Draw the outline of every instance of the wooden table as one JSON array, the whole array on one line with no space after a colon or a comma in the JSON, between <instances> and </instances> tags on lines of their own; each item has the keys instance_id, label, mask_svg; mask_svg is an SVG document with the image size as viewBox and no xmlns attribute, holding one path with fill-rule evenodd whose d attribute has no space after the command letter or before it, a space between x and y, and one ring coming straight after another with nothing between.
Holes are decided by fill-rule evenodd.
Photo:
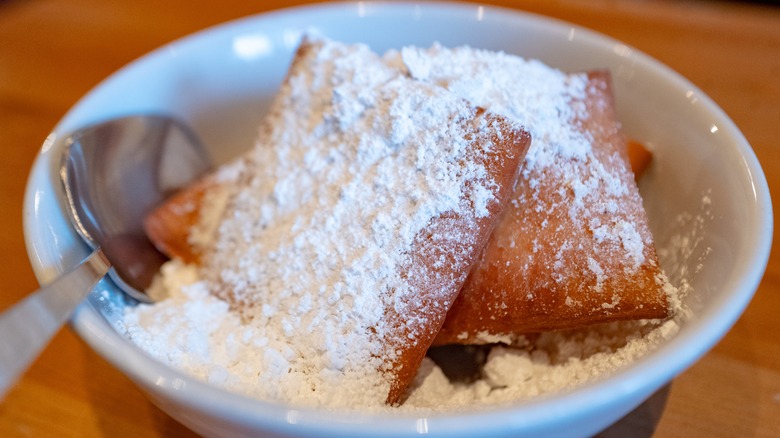
<instances>
[{"instance_id":1,"label":"wooden table","mask_svg":"<svg viewBox=\"0 0 780 438\"><path fill-rule=\"evenodd\" d=\"M304 2L279 0L259 2L228 0L210 2L133 0L115 1L55 0L0 0L0 170L2 249L6 256L0 267L0 276L6 284L0 295L0 309L4 309L37 287L24 250L21 211L26 175L46 135L64 113L95 84L131 60L171 40L229 19ZM573 0L546 1L495 1L494 3L552 16L597 30L637 47L686 76L720 104L747 136L764 168L771 189L780 190L780 7L744 2ZM747 312L718 346L671 385L665 407L655 432L652 423L642 422L618 433L639 436L780 436L780 249L774 245L766 274ZM153 406L130 381L95 354L70 329L63 330L0 406L0 436L186 436L192 433Z\"/></svg>"}]
</instances>

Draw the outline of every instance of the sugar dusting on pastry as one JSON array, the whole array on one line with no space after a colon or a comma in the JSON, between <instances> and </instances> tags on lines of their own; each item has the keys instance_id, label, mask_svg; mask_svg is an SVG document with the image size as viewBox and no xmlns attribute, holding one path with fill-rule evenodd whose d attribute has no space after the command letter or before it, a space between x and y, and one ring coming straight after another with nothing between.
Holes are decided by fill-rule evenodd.
<instances>
[{"instance_id":1,"label":"sugar dusting on pastry","mask_svg":"<svg viewBox=\"0 0 780 438\"><path fill-rule=\"evenodd\" d=\"M577 121L589 118L584 104L589 84L586 74L569 74L550 68L536 60L528 60L506 54L463 47L451 49L436 45L430 49L404 48L399 55L413 78L442 86L478 105L507 116L528 127L534 140L523 165L521 184L535 189L546 180L555 182L561 190L573 192L573 202L566 202L567 213L576 224L590 229L598 242L612 241L623 253L617 256L631 260L630 267L635 268L644 262L643 238L630 222L624 220L605 223L589 215L594 209L593 205L603 204L603 208L614 212L618 207L614 199L627 193L626 185L615 172L607 170L594 156L591 138L577 126ZM559 208L547 199L537 199L545 193L531 190L523 194L532 199L520 198L513 200L514 208ZM600 268L591 262L587 265L598 274ZM565 275L567 267L561 266L561 275ZM586 171L581 170L586 162Z\"/></svg>"},{"instance_id":2,"label":"sugar dusting on pastry","mask_svg":"<svg viewBox=\"0 0 780 438\"><path fill-rule=\"evenodd\" d=\"M533 140L513 198L448 317L436 343L483 343L490 335L503 336L586 325L622 319L666 318L675 291L663 280L640 196L625 154L625 141L614 113L608 75L604 72L568 73L552 70L537 61L521 59L507 54L461 47L452 49L436 45L429 49L407 48L395 55L416 79L440 85L492 111L506 115L529 127Z\"/></svg>"},{"instance_id":3,"label":"sugar dusting on pastry","mask_svg":"<svg viewBox=\"0 0 780 438\"><path fill-rule=\"evenodd\" d=\"M561 391L612 372L637 359L677 330L674 320L658 327L637 323L609 326L585 333L548 333L535 340L535 350L498 347L489 352L481 378L468 384L450 382L433 362L426 358L404 404L399 408L384 405L389 383L381 371L384 309L389 305L402 306L408 287L397 269L415 236L435 215L461 209L465 198L476 219L493 199L493 184L480 166L463 161L465 143L454 140L446 151L439 148L436 137L461 138L457 125L447 122L464 115L461 97L515 120L550 147L531 147L519 183L538 186L540 175L530 171L589 159L588 139L565 128L586 110L570 103L585 94L586 78L567 75L535 61L463 48L451 53L438 45L428 50L409 48L379 58L365 47L319 41L324 45L311 62L314 67L290 78L281 94L288 101L273 109L260 134L260 143L249 155L226 204L215 201L225 213L218 229L207 232L216 239L199 270L172 260L159 277L170 298L154 305L128 308L124 321L130 337L153 356L216 386L273 402L342 409L436 411L502 403ZM583 226L592 227L595 239L617 242L638 265L643 261L638 233L627 223L596 223L582 219ZM567 214L581 218L594 184L618 194L623 188L608 174L595 172L591 178L563 183L577 195ZM513 88L476 86L486 82L514 81L515 76L528 81ZM483 333L487 339L517 343L516 336ZM532 109L510 104L519 100L536 102ZM278 108L290 105L308 110L288 113ZM594 260L587 268L598 274L602 267Z\"/></svg>"},{"instance_id":4,"label":"sugar dusting on pastry","mask_svg":"<svg viewBox=\"0 0 780 438\"><path fill-rule=\"evenodd\" d=\"M383 406L388 395L392 370L406 346L417 343L431 318L438 318L437 331L472 262L460 254L439 254L448 271L463 271L462 278L428 278L448 298L426 297L413 284L414 241L439 216L477 221L492 211L499 185L481 157L499 146L490 140L511 137L514 126L480 114L467 101L441 87L411 79L400 70L389 66L364 45L346 45L319 39L304 45L262 127L257 145L245 159L241 175L235 179L212 245L204 251L199 273L203 280L190 289L204 288L231 308L230 325L241 327L227 343L236 349L221 360L227 386L235 374L250 380L242 383L263 398L296 404L333 406ZM453 248L467 248L473 261L481 245L474 234L457 227L440 226L429 240L458 242ZM185 355L191 341L191 330L181 329L167 350ZM191 367L214 380L213 361L202 361ZM139 329L130 335L141 344L151 339ZM514 176L521 157L518 150L507 175ZM166 302L134 313L159 312ZM431 309L417 303L422 298L430 301ZM513 178L502 185L508 195ZM475 149L477 139L486 151ZM389 320L391 315L401 315L403 319Z\"/></svg>"}]
</instances>

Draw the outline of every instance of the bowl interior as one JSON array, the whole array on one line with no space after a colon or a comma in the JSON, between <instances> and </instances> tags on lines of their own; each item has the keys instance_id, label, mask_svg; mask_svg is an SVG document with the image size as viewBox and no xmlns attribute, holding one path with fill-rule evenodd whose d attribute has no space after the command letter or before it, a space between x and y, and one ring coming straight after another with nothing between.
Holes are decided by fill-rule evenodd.
<instances>
[{"instance_id":1,"label":"bowl interior","mask_svg":"<svg viewBox=\"0 0 780 438\"><path fill-rule=\"evenodd\" d=\"M76 128L113 117L135 113L164 113L174 115L194 126L217 162L223 162L252 146L258 124L282 80L301 32L312 27L337 40L366 43L379 52L412 44L426 46L436 41L449 46L464 44L536 58L566 71L609 69L613 75L618 111L627 135L652 147L656 158L641 187L663 265L674 282L691 286L686 302L695 312L676 337L629 369L576 392L478 414L483 422L492 414L490 428L506 425L511 413L522 406L528 414L510 421L513 428L574 427L580 433L594 432L612 422L701 356L728 330L750 300L766 265L772 230L771 207L766 182L754 154L738 129L710 99L686 80L637 51L618 42L571 25L527 14L465 4L389 4L361 2L287 10L232 22L167 45L116 73L83 98L60 122L45 143L31 173L25 203L25 231L29 255L37 276L43 283L81 260L87 251L65 218L57 172L63 137ZM187 405L208 410L223 422L269 427L280 422L289 424L290 409L227 394L194 381L146 357L114 329L126 302L111 282L102 281L96 294L74 315L73 326L90 345L148 391L162 405ZM343 424L375 421L375 417L338 416L299 411L295 422L338 430ZM444 416L426 420L426 428L463 433L476 425ZM382 433L417 430L420 418L406 416L378 419L390 425ZM576 425L601 409L611 412L587 421L589 429Z\"/></svg>"}]
</instances>

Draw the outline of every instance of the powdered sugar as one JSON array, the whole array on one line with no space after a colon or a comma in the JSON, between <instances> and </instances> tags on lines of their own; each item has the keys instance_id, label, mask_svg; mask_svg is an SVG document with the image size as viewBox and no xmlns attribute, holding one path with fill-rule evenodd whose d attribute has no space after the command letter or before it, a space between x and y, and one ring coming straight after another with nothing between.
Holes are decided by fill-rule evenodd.
<instances>
[{"instance_id":1,"label":"powdered sugar","mask_svg":"<svg viewBox=\"0 0 780 438\"><path fill-rule=\"evenodd\" d=\"M536 60L529 60L501 53L462 47L451 49L436 45L428 49L406 47L401 52L386 55L407 68L413 78L442 86L480 106L509 117L528 127L533 139L522 169L522 183L532 189L528 192L533 199L520 198L513 201L517 209L525 205L538 209L545 205L558 209L543 192L535 190L543 179L554 180L560 189L559 198L565 199L569 190L574 198L565 203L570 220L581 228L591 230L602 252L611 251L606 257L629 261L628 269L636 269L645 261L644 246L646 242L632 224L624 220L608 221L588 215L595 205L603 205L606 212L615 213L617 204L614 200L626 196L628 190L621 176L613 171L607 170L600 159L596 159L586 130L580 129L578 121L589 119L584 103L587 94L588 80L586 73L570 74L551 68ZM568 275L563 265L559 275ZM543 213L553 215L552 210Z\"/></svg>"},{"instance_id":2,"label":"powdered sugar","mask_svg":"<svg viewBox=\"0 0 780 438\"><path fill-rule=\"evenodd\" d=\"M501 53L462 47L450 49L437 45L429 49L406 47L399 54L389 53L388 57L399 56L413 78L442 86L478 105L509 117L528 127L533 139L531 148L526 156L525 173L530 167L551 165L555 161L561 164L566 161L583 159L590 146L580 133L566 128L560 121L574 120L577 116L570 104L573 98L584 98L586 82L584 75L570 76L561 71L551 68L536 60L529 60ZM538 145L547 144L556 149L554 154Z\"/></svg>"},{"instance_id":3,"label":"powdered sugar","mask_svg":"<svg viewBox=\"0 0 780 438\"><path fill-rule=\"evenodd\" d=\"M620 370L649 352L662 342L674 336L678 330L678 323L671 320L659 325L647 322L637 322L612 324L579 331L545 333L522 348L496 345L488 350L477 379L469 382L450 380L432 360L423 365L407 402L400 409L405 411L426 412L448 410L478 409L552 394L572 389Z\"/></svg>"},{"instance_id":4,"label":"powdered sugar","mask_svg":"<svg viewBox=\"0 0 780 438\"><path fill-rule=\"evenodd\" d=\"M197 298L203 288L227 302L240 319L232 316L227 325L245 324L248 330L235 349L256 348L245 357L230 355L239 370L253 362L249 383L262 397L297 404L340 406L383 406L392 380L387 370L406 345L414 344L428 325L428 312L411 312L406 308L415 308L418 290L410 284L415 264L410 258L414 239L436 218L445 213L472 221L487 215L498 187L478 157L493 147L486 141L484 151L478 151L471 139L486 133L502 137L501 128L476 115L476 109L443 88L410 79L400 71L385 64L365 46L315 40L304 45L262 128L258 144L245 159L242 172L229 187L228 200L221 210L219 226L198 270L202 280L186 288L181 297ZM462 242L474 254L478 249L473 233L460 234L457 228L439 227L437 233L457 233L434 238ZM456 278L434 280L448 304L457 292ZM459 255L435 263L462 263ZM401 322L390 318L394 314L406 316ZM431 309L442 319L445 309ZM207 207L220 208L218 201Z\"/></svg>"},{"instance_id":5,"label":"powdered sugar","mask_svg":"<svg viewBox=\"0 0 780 438\"><path fill-rule=\"evenodd\" d=\"M486 215L496 187L481 166L469 160L463 133L453 121L471 117L461 98L507 116L530 128L535 139L524 166L521 184L538 185L533 169L560 167L564 186L574 191L577 200L568 213L579 219L596 186L618 195L623 189L608 172L596 171L586 180L566 180L567 165L590 159L589 140L560 122L584 116L571 102L584 95L585 79L556 71L536 61L465 48L402 49L381 59L364 47L319 41L319 50L307 54L310 65L289 78L262 129L259 142L234 173L226 192L214 195L208 209L220 218L218 226L211 215L196 232L198 244L214 239L199 270L174 260L164 267L158 282L171 296L156 305L129 309L125 318L128 335L153 356L217 386L263 399L292 404L368 410L395 409L383 405L390 384L382 370L396 352L385 350L389 333L386 308L404 316L410 289L402 269L413 240L432 218L452 210L478 218ZM659 327L644 323L616 324L584 332L550 333L526 342L527 348L494 347L488 354L480 378L468 384L451 382L431 360L425 360L401 410L444 410L507 402L565 390L626 366L676 331L674 321ZM642 262L641 238L628 222L602 223L582 219L597 239L620 246L638 264ZM411 344L418 321L411 317L406 323ZM518 76L528 81L523 87L484 85L514 83ZM601 278L605 273L595 260L587 266ZM517 339L486 337L517 344ZM468 241L472 236L458 235L450 238ZM535 106L519 105L515 102L535 102Z\"/></svg>"}]
</instances>

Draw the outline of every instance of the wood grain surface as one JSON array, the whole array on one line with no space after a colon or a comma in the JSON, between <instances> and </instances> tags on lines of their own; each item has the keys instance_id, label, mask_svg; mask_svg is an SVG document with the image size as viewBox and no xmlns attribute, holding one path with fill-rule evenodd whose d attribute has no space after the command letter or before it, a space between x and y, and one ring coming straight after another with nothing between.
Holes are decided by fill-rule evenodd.
<instances>
[{"instance_id":1,"label":"wood grain surface","mask_svg":"<svg viewBox=\"0 0 780 438\"><path fill-rule=\"evenodd\" d=\"M71 106L94 85L130 61L167 42L212 25L251 14L304 3L290 0L255 1L225 0L213 2L130 0L0 0L0 154L0 220L2 248L0 310L5 309L38 286L27 259L22 230L22 199L28 171L47 134ZM630 44L673 68L699 86L723 108L743 131L763 166L773 193L780 189L780 21L780 7L765 3L713 1L607 0L507 1L486 2L555 17L599 31ZM659 394L638 413L604 434L614 436L688 437L693 436L780 437L780 260L777 245L773 245L767 271L752 303L731 332L711 352ZM0 405L0 437L44 436L192 436L190 432L151 404L129 380L102 360L69 329L62 330L20 382Z\"/></svg>"}]
</instances>

